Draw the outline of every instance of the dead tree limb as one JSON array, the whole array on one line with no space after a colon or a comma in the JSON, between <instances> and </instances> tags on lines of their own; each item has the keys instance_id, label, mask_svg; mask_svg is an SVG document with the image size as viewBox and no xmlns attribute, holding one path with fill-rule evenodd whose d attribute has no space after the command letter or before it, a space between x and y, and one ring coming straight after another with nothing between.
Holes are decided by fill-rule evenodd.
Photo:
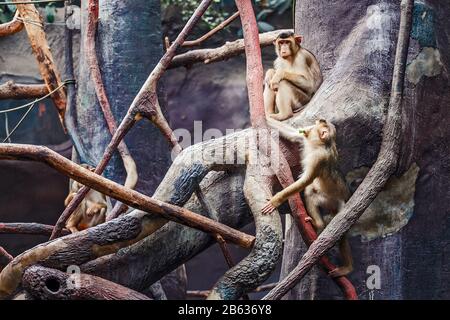
<instances>
[{"instance_id":1,"label":"dead tree limb","mask_svg":"<svg viewBox=\"0 0 450 320\"><path fill-rule=\"evenodd\" d=\"M0 144L0 159L35 161L46 163L46 164L67 176L85 185L135 208L148 212L159 214L166 219L171 220L214 234L220 234L223 238L249 249L253 245L254 237L229 227L203 216L190 211L186 209L151 198L140 193L120 185L76 164L55 152L45 147L19 144Z\"/></svg>"},{"instance_id":2,"label":"dead tree limb","mask_svg":"<svg viewBox=\"0 0 450 320\"><path fill-rule=\"evenodd\" d=\"M238 17L239 17L239 11L236 12L221 23L211 30L197 39L195 40L186 41L181 45L184 47L189 47L201 45L203 42L210 38L215 34L226 27L227 26Z\"/></svg>"},{"instance_id":3,"label":"dead tree limb","mask_svg":"<svg viewBox=\"0 0 450 320\"><path fill-rule=\"evenodd\" d=\"M10 263L13 259L13 258L4 248L0 246L0 271L2 271L4 267Z\"/></svg>"},{"instance_id":4,"label":"dead tree limb","mask_svg":"<svg viewBox=\"0 0 450 320\"><path fill-rule=\"evenodd\" d=\"M0 25L0 37L11 35L18 32L22 30L24 25L23 24L19 19L19 12L17 9L12 20L8 22L1 24Z\"/></svg>"},{"instance_id":5,"label":"dead tree limb","mask_svg":"<svg viewBox=\"0 0 450 320\"><path fill-rule=\"evenodd\" d=\"M88 0L88 18L85 43L86 45L86 58L89 68L95 91L109 130L112 136L116 131L118 127L114 118L106 91L104 87L101 73L98 62L95 46L95 38L98 21L98 0ZM136 165L124 141L121 141L117 148L122 159L127 175L124 185L133 190L138 180L138 175ZM117 217L128 209L128 206L118 202L107 216L107 220L109 220Z\"/></svg>"},{"instance_id":6,"label":"dead tree limb","mask_svg":"<svg viewBox=\"0 0 450 320\"><path fill-rule=\"evenodd\" d=\"M0 223L0 234L21 234L38 235L42 235L49 236L52 232L54 226L44 224L36 223ZM70 230L62 229L62 235L66 235L70 234Z\"/></svg>"},{"instance_id":7,"label":"dead tree limb","mask_svg":"<svg viewBox=\"0 0 450 320\"><path fill-rule=\"evenodd\" d=\"M174 153L178 154L182 150L176 137L162 113L159 103L156 90L158 82L169 65L176 52L192 29L199 20L210 4L213 0L203 0L176 39L157 64L149 76L133 101L127 113L112 137L110 142L107 147L102 158L96 168L95 173L102 174L116 149L129 130L133 127L135 123L143 118L147 118L151 122L156 125L172 147ZM82 187L66 208L55 225L55 229L50 239L54 239L63 227L65 222L76 209L89 191L89 187Z\"/></svg>"},{"instance_id":8,"label":"dead tree limb","mask_svg":"<svg viewBox=\"0 0 450 320\"><path fill-rule=\"evenodd\" d=\"M41 17L34 4L19 4L21 0L13 0L13 2L17 2L16 6L26 30L32 49L38 63L40 73L46 85L49 93L62 85L61 79L48 44L43 26L43 22ZM66 95L63 87L62 87L54 93L53 93L51 97L57 109L62 126L65 128L64 121L64 117L66 105Z\"/></svg>"},{"instance_id":9,"label":"dead tree limb","mask_svg":"<svg viewBox=\"0 0 450 320\"><path fill-rule=\"evenodd\" d=\"M212 49L204 49L192 50L174 57L168 68L170 69L184 66L188 67L196 63L204 63L206 64L225 60L229 58L237 56L244 53L244 39L239 39L234 41L226 43L220 47ZM261 47L265 47L271 45L278 35L279 33L287 31L292 31L290 28L285 30L278 30L259 34L259 42Z\"/></svg>"},{"instance_id":10,"label":"dead tree limb","mask_svg":"<svg viewBox=\"0 0 450 320\"><path fill-rule=\"evenodd\" d=\"M18 84L12 81L8 81L0 86L0 99L28 99L39 98L49 93L47 86L44 84Z\"/></svg>"},{"instance_id":11,"label":"dead tree limb","mask_svg":"<svg viewBox=\"0 0 450 320\"><path fill-rule=\"evenodd\" d=\"M96 276L78 273L68 273L53 269L40 266L32 266L25 271L22 283L25 290L34 298L41 300L134 300L152 300L145 295L123 286Z\"/></svg>"},{"instance_id":12,"label":"dead tree limb","mask_svg":"<svg viewBox=\"0 0 450 320\"><path fill-rule=\"evenodd\" d=\"M389 178L396 171L399 154L401 129L402 101L405 72L411 26L412 9L414 0L402 0L399 33L396 51L390 99L387 117L384 127L381 147L376 161L363 181L344 207L329 224L316 240L311 245L298 264L285 279L281 280L275 288L264 297L265 300L274 300L282 298L310 269L350 228L370 204L383 187Z\"/></svg>"},{"instance_id":13,"label":"dead tree limb","mask_svg":"<svg viewBox=\"0 0 450 320\"><path fill-rule=\"evenodd\" d=\"M259 143L264 138L259 136L258 130L266 128L264 104L262 92L263 82L263 71L257 24L251 1L245 0L235 0L238 8L244 33L245 50L247 61L247 74L246 78L250 109L250 120L255 133L251 138L246 165L246 175L244 185L244 195L253 215L256 228L256 237L255 244L250 254L229 270L217 281L207 298L211 300L224 299L228 300L237 299L255 288L269 277L275 268L282 251L282 234L281 219L277 211L271 215L262 215L261 210L266 200L270 195L270 167L261 163L269 163L265 161L260 162L252 157L258 156Z\"/></svg>"}]
</instances>

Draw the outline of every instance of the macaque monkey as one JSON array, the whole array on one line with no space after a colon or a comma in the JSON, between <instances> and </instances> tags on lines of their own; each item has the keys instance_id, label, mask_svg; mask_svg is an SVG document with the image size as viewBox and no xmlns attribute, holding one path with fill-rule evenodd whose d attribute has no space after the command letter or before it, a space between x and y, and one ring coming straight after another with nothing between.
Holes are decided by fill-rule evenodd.
<instances>
[{"instance_id":1,"label":"macaque monkey","mask_svg":"<svg viewBox=\"0 0 450 320\"><path fill-rule=\"evenodd\" d=\"M289 186L272 197L262 210L262 214L267 214L273 211L291 196L296 193L304 191L305 204L310 217L307 218L313 225L319 235L323 230L325 225L321 215L320 208L327 210L334 216L338 213L350 196L350 192L347 185L344 177L338 168L338 155L335 141L336 137L336 130L333 124L323 119L317 120L314 125L299 130L300 135L291 127L278 121L268 119L268 124L272 127L279 130L281 136L286 138L291 141L298 142L298 137L301 137L303 141L302 162L303 173L296 182ZM343 276L349 273L353 270L351 250L347 239L345 235L339 242L340 253L343 261L343 265L331 271L330 274L333 277Z\"/></svg>"},{"instance_id":2,"label":"macaque monkey","mask_svg":"<svg viewBox=\"0 0 450 320\"><path fill-rule=\"evenodd\" d=\"M294 34L293 32L284 32L279 34L274 44L277 57L274 63L274 69L270 69L266 72L264 94L264 100L266 116L281 121L292 117L294 111L298 111L311 100L312 96L318 89L322 82L322 76L319 65L314 55L300 45L302 37ZM275 106L279 112L275 114Z\"/></svg>"},{"instance_id":3,"label":"macaque monkey","mask_svg":"<svg viewBox=\"0 0 450 320\"><path fill-rule=\"evenodd\" d=\"M66 223L66 228L68 229L73 233L92 227L105 222L107 207L107 200L105 195L95 190L91 189L75 211L73 213ZM64 202L65 206L69 204L78 191L84 186L76 181L71 181L70 191ZM86 164L80 164L85 168L94 171L94 168Z\"/></svg>"}]
</instances>

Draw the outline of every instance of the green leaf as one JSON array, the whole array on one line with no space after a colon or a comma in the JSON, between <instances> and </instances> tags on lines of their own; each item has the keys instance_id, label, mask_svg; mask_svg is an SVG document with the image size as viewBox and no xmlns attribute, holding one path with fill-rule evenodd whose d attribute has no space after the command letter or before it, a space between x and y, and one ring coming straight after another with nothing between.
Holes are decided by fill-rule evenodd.
<instances>
[{"instance_id":1,"label":"green leaf","mask_svg":"<svg viewBox=\"0 0 450 320\"><path fill-rule=\"evenodd\" d=\"M270 24L266 22L260 21L258 23L258 28L260 32L267 32L272 31L276 28Z\"/></svg>"},{"instance_id":2,"label":"green leaf","mask_svg":"<svg viewBox=\"0 0 450 320\"><path fill-rule=\"evenodd\" d=\"M55 21L56 9L56 8L53 4L49 3L45 8L45 10L46 18L47 22L52 23Z\"/></svg>"}]
</instances>

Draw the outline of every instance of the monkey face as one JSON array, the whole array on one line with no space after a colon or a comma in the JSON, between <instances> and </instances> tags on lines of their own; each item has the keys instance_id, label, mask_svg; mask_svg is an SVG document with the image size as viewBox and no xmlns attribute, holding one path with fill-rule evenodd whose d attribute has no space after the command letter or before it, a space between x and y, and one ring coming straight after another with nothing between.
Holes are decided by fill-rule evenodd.
<instances>
[{"instance_id":1,"label":"monkey face","mask_svg":"<svg viewBox=\"0 0 450 320\"><path fill-rule=\"evenodd\" d=\"M279 54L281 58L285 59L291 56L292 54L292 45L291 40L287 39L282 39L284 40L278 40L278 44Z\"/></svg>"},{"instance_id":2,"label":"monkey face","mask_svg":"<svg viewBox=\"0 0 450 320\"><path fill-rule=\"evenodd\" d=\"M332 123L328 122L324 119L316 120L315 124L306 128L302 128L299 132L303 134L305 138L311 141L315 141L324 143L328 143L334 141L336 137L336 131L335 127Z\"/></svg>"},{"instance_id":3,"label":"monkey face","mask_svg":"<svg viewBox=\"0 0 450 320\"><path fill-rule=\"evenodd\" d=\"M296 35L292 32L286 32L280 34L274 42L276 50L278 56L284 59L287 59L292 56L295 56L300 47L300 44L302 40L302 36Z\"/></svg>"}]
</instances>

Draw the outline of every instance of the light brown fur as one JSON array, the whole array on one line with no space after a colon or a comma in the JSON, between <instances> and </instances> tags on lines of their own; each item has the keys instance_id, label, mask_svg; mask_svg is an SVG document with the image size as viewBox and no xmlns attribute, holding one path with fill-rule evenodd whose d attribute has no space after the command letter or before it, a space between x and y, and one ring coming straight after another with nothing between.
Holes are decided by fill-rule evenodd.
<instances>
[{"instance_id":1,"label":"light brown fur","mask_svg":"<svg viewBox=\"0 0 450 320\"><path fill-rule=\"evenodd\" d=\"M274 42L277 57L274 63L274 69L270 69L266 72L264 94L264 100L266 115L280 121L292 117L293 113L296 109L300 109L310 101L313 95L317 90L322 82L322 76L319 65L314 55L300 45L301 41L301 37L293 34L282 34ZM276 108L279 113L274 113Z\"/></svg>"},{"instance_id":2,"label":"light brown fur","mask_svg":"<svg viewBox=\"0 0 450 320\"><path fill-rule=\"evenodd\" d=\"M107 207L107 203L106 196L99 192L91 189L75 211L71 216L66 223L66 228L70 230L73 233L92 227L105 222ZM69 204L75 195L75 194L84 186L76 181L71 181L71 186L70 191L64 202L65 206ZM82 166L92 171L94 168L82 163Z\"/></svg>"},{"instance_id":3,"label":"light brown fur","mask_svg":"<svg viewBox=\"0 0 450 320\"><path fill-rule=\"evenodd\" d=\"M311 222L318 233L322 232L325 226L320 212L320 208L327 210L333 215L336 215L348 199L350 195L349 189L343 176L338 167L338 155L335 141L336 137L336 130L333 124L322 119L316 121L314 125L306 128L301 129L303 142L302 161L303 172L299 179L291 185L279 192L267 203L262 212L266 214L271 212L294 194L299 192L304 191L305 204L310 217L307 221ZM352 271L352 259L351 252L347 238L344 236L339 243L339 247L343 262L343 265L330 272L330 275L335 277L345 275ZM268 124L272 127L279 130L281 136L293 141L298 142L299 133L294 134L295 129L277 121L269 119Z\"/></svg>"}]
</instances>

